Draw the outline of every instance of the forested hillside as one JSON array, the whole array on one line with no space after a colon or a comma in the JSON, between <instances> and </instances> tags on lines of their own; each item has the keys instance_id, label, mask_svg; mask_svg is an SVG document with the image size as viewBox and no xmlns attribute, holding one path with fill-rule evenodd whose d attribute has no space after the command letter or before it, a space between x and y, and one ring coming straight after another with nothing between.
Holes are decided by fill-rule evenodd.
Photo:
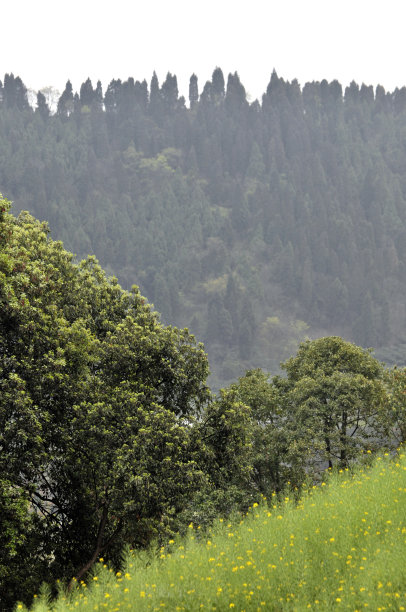
<instances>
[{"instance_id":1,"label":"forested hillside","mask_svg":"<svg viewBox=\"0 0 406 612\"><path fill-rule=\"evenodd\" d=\"M14 201L13 212L25 209L50 222L52 234L80 257L93 252L107 271L115 274L125 287L137 283L167 323L188 327L208 349L214 387L234 379L247 368L259 366L276 372L279 362L294 352L298 341L306 335L339 334L359 344L378 348L377 355L389 362L405 363L406 349L405 326L406 194L406 87L391 93L354 83L344 90L337 81L307 83L302 89L296 81L286 82L274 72L262 100L250 102L236 72L226 79L218 67L209 82L200 88L195 74L190 78L189 101L179 96L176 76L169 74L161 85L155 74L150 82L112 80L104 93L100 81L95 88L88 79L75 94L69 81L52 113L45 94L38 91L36 109L30 107L22 79L7 74L0 86L0 191Z\"/></svg>"},{"instance_id":2,"label":"forested hillside","mask_svg":"<svg viewBox=\"0 0 406 612\"><path fill-rule=\"evenodd\" d=\"M42 582L47 582L54 596L66 581L80 585L101 555L117 571L121 570L124 549L159 548L193 522L205 530L218 517L226 518L265 497L273 504L275 496L291 490L295 498L303 485L319 483L326 469L346 470L384 448L393 453L406 439L405 383L406 368L387 370L366 350L335 336L301 342L297 353L281 365L286 375L271 377L261 369L251 370L215 395L207 387L208 361L202 346L186 331L162 324L136 286L125 292L114 278L108 278L93 255L76 264L61 242L50 239L48 225L25 213L13 217L8 200L0 198L0 611L9 612L19 599L30 605Z\"/></svg>"}]
</instances>

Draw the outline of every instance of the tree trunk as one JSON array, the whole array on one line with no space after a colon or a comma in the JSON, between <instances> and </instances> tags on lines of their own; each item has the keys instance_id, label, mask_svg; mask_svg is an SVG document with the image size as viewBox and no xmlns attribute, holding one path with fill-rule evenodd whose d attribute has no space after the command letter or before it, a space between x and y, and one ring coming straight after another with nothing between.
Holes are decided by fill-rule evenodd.
<instances>
[{"instance_id":1,"label":"tree trunk","mask_svg":"<svg viewBox=\"0 0 406 612\"><path fill-rule=\"evenodd\" d=\"M342 425L340 435L340 441L341 445L340 454L340 466L343 468L347 467L347 450L346 446L347 426L347 413L345 410L342 414Z\"/></svg>"},{"instance_id":2,"label":"tree trunk","mask_svg":"<svg viewBox=\"0 0 406 612\"><path fill-rule=\"evenodd\" d=\"M78 571L76 575L69 584L68 591L72 590L75 583L79 582L83 575L91 568L98 558L103 548L102 545L103 537L107 521L108 515L108 510L107 506L103 506L103 510L102 515L99 526L95 549L91 557L82 568Z\"/></svg>"},{"instance_id":3,"label":"tree trunk","mask_svg":"<svg viewBox=\"0 0 406 612\"><path fill-rule=\"evenodd\" d=\"M330 441L329 437L325 436L326 451L328 455L328 460L329 468L332 468L333 466L331 458L331 448Z\"/></svg>"}]
</instances>

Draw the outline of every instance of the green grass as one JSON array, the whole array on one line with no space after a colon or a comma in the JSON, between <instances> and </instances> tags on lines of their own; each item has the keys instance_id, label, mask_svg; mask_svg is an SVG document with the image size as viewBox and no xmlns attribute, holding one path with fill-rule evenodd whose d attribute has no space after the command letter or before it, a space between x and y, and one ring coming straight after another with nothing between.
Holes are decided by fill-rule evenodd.
<instances>
[{"instance_id":1,"label":"green grass","mask_svg":"<svg viewBox=\"0 0 406 612\"><path fill-rule=\"evenodd\" d=\"M199 530L190 525L188 537L182 543L171 542L149 566L145 567L146 555L129 555L126 568L116 575L100 562L90 586L80 585L69 597L62 595L51 605L47 605L45 596L37 598L33 611L106 610L112 611L175 610L335 610L406 610L406 456L401 452L392 462L388 456L378 458L372 467L358 470L354 475L344 472L331 477L329 484L310 490L296 507L288 497L281 504L263 503L254 506L240 524L217 523L209 538L198 538Z\"/></svg>"}]
</instances>

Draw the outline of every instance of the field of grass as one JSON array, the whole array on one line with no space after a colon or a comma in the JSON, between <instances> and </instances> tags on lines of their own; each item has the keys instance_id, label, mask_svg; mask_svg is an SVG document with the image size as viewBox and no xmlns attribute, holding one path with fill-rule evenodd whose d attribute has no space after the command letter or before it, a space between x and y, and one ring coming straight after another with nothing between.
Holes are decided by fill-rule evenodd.
<instances>
[{"instance_id":1,"label":"field of grass","mask_svg":"<svg viewBox=\"0 0 406 612\"><path fill-rule=\"evenodd\" d=\"M379 457L370 468L364 468L353 474L347 471L331 476L328 483L308 491L297 506L288 497L280 504L263 501L252 508L240 524L218 522L209 537L200 538L198 527L190 525L188 537L181 542L171 541L146 568L146 554L129 554L126 567L116 574L100 562L88 585L82 584L68 596L62 594L51 606L44 595L37 598L33 610L37 612L51 609L60 612L70 610L134 611L153 610L188 611L203 610L234 611L268 610L406 610L406 457L402 451L393 461L387 456Z\"/></svg>"}]
</instances>

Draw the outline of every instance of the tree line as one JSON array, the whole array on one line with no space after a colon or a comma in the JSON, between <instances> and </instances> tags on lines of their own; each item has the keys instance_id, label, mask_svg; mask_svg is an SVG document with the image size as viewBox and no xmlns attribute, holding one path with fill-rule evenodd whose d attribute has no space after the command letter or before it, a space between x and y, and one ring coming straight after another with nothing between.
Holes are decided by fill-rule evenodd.
<instances>
[{"instance_id":1,"label":"tree line","mask_svg":"<svg viewBox=\"0 0 406 612\"><path fill-rule=\"evenodd\" d=\"M273 72L262 99L249 102L237 72L226 77L218 67L202 88L195 74L190 79L188 100L179 95L176 76L169 73L161 85L155 73L150 82L113 79L105 90L87 79L75 93L69 80L52 113L47 91L38 92L35 110L28 103L27 91L20 77L7 74L0 86L0 189L14 201L14 211L26 210L51 223L52 231L80 258L91 252L128 289L135 281L167 322L188 327L206 344L213 372L210 384L219 389L249 368L264 367L276 373L279 362L291 354L305 335L338 334L365 347L373 346L387 363L405 364L405 304L404 270L406 235L405 134L406 87L391 92L354 83L343 89L338 81L300 84L286 81Z\"/></svg>"},{"instance_id":2,"label":"tree line","mask_svg":"<svg viewBox=\"0 0 406 612\"><path fill-rule=\"evenodd\" d=\"M386 370L368 351L336 336L301 343L297 354L282 364L285 375L272 377L260 369L251 370L214 396L207 387L208 356L187 330L163 325L136 286L124 291L114 277L108 277L92 255L76 264L72 254L50 237L47 224L25 213L13 217L8 200L0 199L0 602L5 611L19 599L28 603L43 581L53 584L83 579L100 555L119 568L123 547L144 548L153 542L162 543L193 521L205 528L216 516L244 510L260 496L298 488L306 481L316 482L327 467L347 468L362 455L383 447L394 448L406 439L405 369Z\"/></svg>"}]
</instances>

